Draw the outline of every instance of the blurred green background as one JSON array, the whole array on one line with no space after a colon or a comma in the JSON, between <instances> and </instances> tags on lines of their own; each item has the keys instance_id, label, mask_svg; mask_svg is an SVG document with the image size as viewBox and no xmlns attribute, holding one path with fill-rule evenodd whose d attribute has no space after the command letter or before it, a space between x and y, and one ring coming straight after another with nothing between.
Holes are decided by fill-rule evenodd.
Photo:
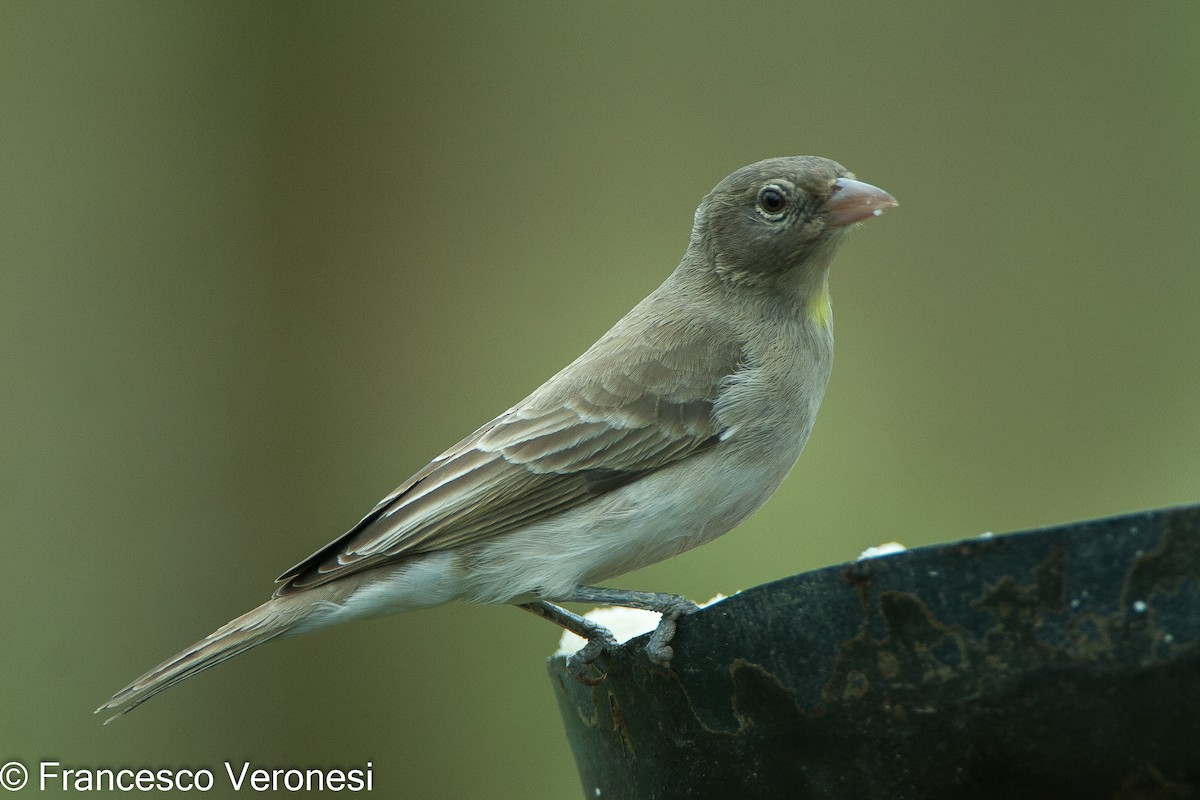
<instances>
[{"instance_id":1,"label":"blurred green background","mask_svg":"<svg viewBox=\"0 0 1200 800\"><path fill-rule=\"evenodd\" d=\"M707 597L855 557L862 548L896 538L909 546L1200 500L1200 325L1196 195L1200 180L1200 3L818 4L467 3L5 2L0 7L0 536L3 543L0 758L94 766L219 767L224 758L270 766L374 766L376 793L399 798L576 798L581 793L543 664L558 632L511 608L452 608L356 625L263 648L176 688L108 728L89 712L135 675L268 596L276 574L344 530L427 459L521 397L577 354L670 272L685 247L695 203L727 172L765 156L825 154L896 195L902 205L853 236L833 268L839 358L818 424L800 465L767 507L725 539L612 584Z\"/></svg>"}]
</instances>

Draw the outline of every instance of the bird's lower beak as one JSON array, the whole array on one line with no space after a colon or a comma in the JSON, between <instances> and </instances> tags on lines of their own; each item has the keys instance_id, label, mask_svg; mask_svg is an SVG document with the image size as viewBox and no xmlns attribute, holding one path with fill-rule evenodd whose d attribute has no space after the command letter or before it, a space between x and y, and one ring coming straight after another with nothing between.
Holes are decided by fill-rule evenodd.
<instances>
[{"instance_id":1,"label":"bird's lower beak","mask_svg":"<svg viewBox=\"0 0 1200 800\"><path fill-rule=\"evenodd\" d=\"M832 195L825 205L828 227L844 227L881 214L887 209L899 205L889 193L871 184L847 178L839 178L835 183Z\"/></svg>"}]
</instances>

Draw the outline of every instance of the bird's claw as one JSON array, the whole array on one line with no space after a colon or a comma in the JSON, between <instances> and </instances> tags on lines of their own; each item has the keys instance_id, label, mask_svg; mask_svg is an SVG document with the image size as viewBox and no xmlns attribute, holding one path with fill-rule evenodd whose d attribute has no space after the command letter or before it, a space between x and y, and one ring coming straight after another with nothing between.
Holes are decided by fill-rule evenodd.
<instances>
[{"instance_id":1,"label":"bird's claw","mask_svg":"<svg viewBox=\"0 0 1200 800\"><path fill-rule=\"evenodd\" d=\"M566 599L578 602L599 602L619 605L623 602L629 607L651 610L661 613L661 618L645 647L646 655L651 662L668 668L675 653L670 644L676 633L678 618L698 611L699 607L687 598L676 595L627 592L581 586L581 592ZM529 605L528 609L558 622L587 640L586 645L567 659L567 671L583 685L594 686L604 680L608 673L607 661L612 652L618 647L617 641L606 628L579 618L573 618L564 610L543 602Z\"/></svg>"},{"instance_id":2,"label":"bird's claw","mask_svg":"<svg viewBox=\"0 0 1200 800\"><path fill-rule=\"evenodd\" d=\"M602 669L596 662L600 660L607 661L608 657L618 644L614 637L605 629L601 628L588 640L586 645L568 658L566 665L568 672L580 683L587 686L595 686L604 680L608 675L607 664Z\"/></svg>"},{"instance_id":3,"label":"bird's claw","mask_svg":"<svg viewBox=\"0 0 1200 800\"><path fill-rule=\"evenodd\" d=\"M648 658L653 662L664 667L668 667L674 655L674 651L670 644L676 632L678 619L682 616L694 613L699 610L698 606L686 598L678 596L668 605L661 609L662 616L658 625L652 634L645 649Z\"/></svg>"}]
</instances>

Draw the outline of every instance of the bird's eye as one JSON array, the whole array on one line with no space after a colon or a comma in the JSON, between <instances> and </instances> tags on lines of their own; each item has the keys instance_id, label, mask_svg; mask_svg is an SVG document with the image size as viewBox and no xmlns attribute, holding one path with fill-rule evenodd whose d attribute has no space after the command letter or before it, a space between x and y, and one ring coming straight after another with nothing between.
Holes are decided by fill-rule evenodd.
<instances>
[{"instance_id":1,"label":"bird's eye","mask_svg":"<svg viewBox=\"0 0 1200 800\"><path fill-rule=\"evenodd\" d=\"M787 201L786 195L776 186L767 186L760 191L758 198L759 207L765 212L770 215L778 215L785 209Z\"/></svg>"}]
</instances>

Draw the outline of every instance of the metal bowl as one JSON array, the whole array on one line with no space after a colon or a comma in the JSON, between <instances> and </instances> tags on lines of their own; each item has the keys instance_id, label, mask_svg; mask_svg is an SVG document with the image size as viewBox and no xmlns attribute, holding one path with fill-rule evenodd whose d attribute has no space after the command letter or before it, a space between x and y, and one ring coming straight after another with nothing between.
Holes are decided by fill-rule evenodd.
<instances>
[{"instance_id":1,"label":"metal bowl","mask_svg":"<svg viewBox=\"0 0 1200 800\"><path fill-rule=\"evenodd\" d=\"M642 652L645 636L624 645L607 663L607 677L592 687L569 675L563 658L551 659L549 668L587 797L620 798L979 798L1200 798L1200 504L925 548L804 573L746 591L681 620L669 669L652 664Z\"/></svg>"}]
</instances>

